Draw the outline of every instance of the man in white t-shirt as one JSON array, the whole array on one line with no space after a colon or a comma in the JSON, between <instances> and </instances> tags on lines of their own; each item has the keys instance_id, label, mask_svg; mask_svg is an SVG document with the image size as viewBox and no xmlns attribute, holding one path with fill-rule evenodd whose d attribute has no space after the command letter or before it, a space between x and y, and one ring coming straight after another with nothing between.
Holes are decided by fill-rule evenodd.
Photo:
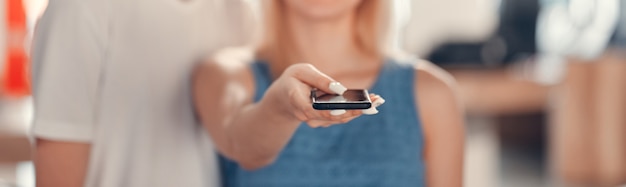
<instances>
[{"instance_id":1,"label":"man in white t-shirt","mask_svg":"<svg viewBox=\"0 0 626 187\"><path fill-rule=\"evenodd\" d=\"M190 97L189 79L192 68L205 54L220 47L243 44L250 38L251 22L248 11L240 0L50 0L49 5L36 28L32 54L33 65L32 70L35 110L33 133L37 140L35 160L38 186L106 186L152 187L165 186L204 187L219 185L215 152L205 130L196 122Z\"/></svg>"}]
</instances>

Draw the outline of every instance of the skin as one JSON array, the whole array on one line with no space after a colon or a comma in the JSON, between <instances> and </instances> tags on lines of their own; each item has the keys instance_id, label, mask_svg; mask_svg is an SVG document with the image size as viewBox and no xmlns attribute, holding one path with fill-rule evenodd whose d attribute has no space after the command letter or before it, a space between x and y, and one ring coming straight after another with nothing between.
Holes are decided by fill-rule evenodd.
<instances>
[{"instance_id":1,"label":"skin","mask_svg":"<svg viewBox=\"0 0 626 187\"><path fill-rule=\"evenodd\" d=\"M340 116L331 116L328 111L317 111L312 109L309 97L309 90L315 87L329 93L328 84L333 81L337 81L349 88L367 88L372 85L382 64L382 60L360 52L353 39L352 27L354 19L352 12L361 1L357 0L338 1L332 0L286 0L289 24L296 47L302 52L301 57L311 64L294 64L287 68L272 84L258 103L252 103L255 87L251 70L246 63L252 60L252 50L242 49L228 49L217 54L215 58L199 66L194 74L194 98L200 118L220 152L225 156L239 163L244 169L253 170L272 164L294 133L299 124L304 121L312 128L327 127L347 122L359 116L360 111L352 111ZM416 74L415 81L416 105L420 109L425 140L424 158L427 166L427 185L438 187L462 186L464 132L462 114L455 91L456 85L451 76L428 62L417 62L415 68Z\"/></svg>"},{"instance_id":2,"label":"skin","mask_svg":"<svg viewBox=\"0 0 626 187\"><path fill-rule=\"evenodd\" d=\"M83 186L87 168L88 160L90 152L90 144L53 141L42 139L37 139L36 150L34 157L34 161L36 169L36 184L40 187L55 187L59 186L70 187L78 187Z\"/></svg>"}]
</instances>

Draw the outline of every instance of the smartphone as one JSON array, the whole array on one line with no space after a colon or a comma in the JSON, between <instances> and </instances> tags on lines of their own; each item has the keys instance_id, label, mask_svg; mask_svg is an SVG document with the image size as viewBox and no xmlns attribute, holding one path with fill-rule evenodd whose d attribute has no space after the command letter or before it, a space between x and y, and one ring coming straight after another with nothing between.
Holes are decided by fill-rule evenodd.
<instances>
[{"instance_id":1,"label":"smartphone","mask_svg":"<svg viewBox=\"0 0 626 187\"><path fill-rule=\"evenodd\" d=\"M314 88L311 92L312 105L314 109L319 110L331 110L342 109L346 110L369 109L372 105L372 103L367 90L363 89L350 89L345 91L343 95L325 93Z\"/></svg>"}]
</instances>

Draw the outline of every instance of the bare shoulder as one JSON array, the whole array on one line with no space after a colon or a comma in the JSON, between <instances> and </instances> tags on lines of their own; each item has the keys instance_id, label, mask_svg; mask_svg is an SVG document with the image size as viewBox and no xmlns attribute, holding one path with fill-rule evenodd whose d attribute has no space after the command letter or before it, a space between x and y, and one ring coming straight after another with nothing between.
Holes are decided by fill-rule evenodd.
<instances>
[{"instance_id":1,"label":"bare shoulder","mask_svg":"<svg viewBox=\"0 0 626 187\"><path fill-rule=\"evenodd\" d=\"M443 94L455 94L457 89L456 81L453 76L444 70L438 67L430 62L423 60L416 60L414 64L415 72L415 81L416 87L419 93L430 92L437 92Z\"/></svg>"},{"instance_id":2,"label":"bare shoulder","mask_svg":"<svg viewBox=\"0 0 626 187\"><path fill-rule=\"evenodd\" d=\"M200 82L204 85L212 85L216 86L222 84L230 83L234 82L241 83L247 88L251 88L253 82L252 73L250 70L249 65L254 59L253 50L248 47L237 47L235 48L226 48L218 51L200 63L198 65L195 69L193 75L194 82Z\"/></svg>"},{"instance_id":3,"label":"bare shoulder","mask_svg":"<svg viewBox=\"0 0 626 187\"><path fill-rule=\"evenodd\" d=\"M449 116L455 115L462 115L462 111L457 92L457 85L455 80L448 72L427 61L419 60L415 64L415 91L416 105L418 107L426 127L430 124L439 124L439 121L446 118L450 119Z\"/></svg>"}]
</instances>

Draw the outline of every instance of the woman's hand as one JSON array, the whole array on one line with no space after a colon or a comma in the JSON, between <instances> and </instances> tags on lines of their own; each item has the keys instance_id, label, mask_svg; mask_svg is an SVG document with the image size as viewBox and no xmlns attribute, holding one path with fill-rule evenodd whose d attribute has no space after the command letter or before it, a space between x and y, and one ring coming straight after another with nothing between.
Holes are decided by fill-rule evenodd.
<instances>
[{"instance_id":1,"label":"woman's hand","mask_svg":"<svg viewBox=\"0 0 626 187\"><path fill-rule=\"evenodd\" d=\"M279 105L280 112L296 120L306 122L309 126L314 128L321 127L327 127L336 124L346 123L356 118L363 113L359 110L334 110L330 111L326 110L315 110L312 106L310 96L310 92L314 87L327 93L343 94L347 89L342 85L318 70L312 64L294 64L287 68L284 72L272 85L268 90L261 102L267 104L267 103Z\"/></svg>"},{"instance_id":2,"label":"woman's hand","mask_svg":"<svg viewBox=\"0 0 626 187\"><path fill-rule=\"evenodd\" d=\"M307 64L296 64L289 67L270 87L266 92L263 99L256 103L253 102L254 87L254 78L248 68L243 63L238 64L227 61L223 62L217 61L199 66L194 76L194 95L196 106L200 119L208 131L219 152L223 155L239 163L245 169L257 169L271 164L294 134L301 122L306 122L311 127L325 127L348 122L358 117L362 114L374 114L378 111L374 108L366 110L334 111L313 109L310 94L311 89L315 88L328 93L342 93L347 89L311 65ZM374 107L380 105L384 101L378 96L370 95Z\"/></svg>"}]
</instances>

